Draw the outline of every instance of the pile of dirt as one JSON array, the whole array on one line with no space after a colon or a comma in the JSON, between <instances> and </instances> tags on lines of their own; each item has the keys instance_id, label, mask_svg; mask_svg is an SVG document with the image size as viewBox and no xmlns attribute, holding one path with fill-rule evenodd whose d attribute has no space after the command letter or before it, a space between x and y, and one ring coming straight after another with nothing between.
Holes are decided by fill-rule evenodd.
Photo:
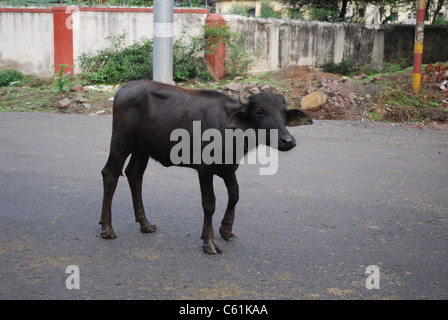
<instances>
[{"instance_id":1,"label":"pile of dirt","mask_svg":"<svg viewBox=\"0 0 448 320\"><path fill-rule=\"evenodd\" d=\"M284 92L290 107L299 107L303 109L315 119L340 120L358 120L362 116L357 107L359 103L367 99L358 95L352 81L341 75L323 72L320 68L297 66L290 66L269 75L269 77L273 77L288 89ZM317 101L312 97L317 95L315 94L319 92ZM305 103L303 101L311 101L311 104Z\"/></svg>"},{"instance_id":2,"label":"pile of dirt","mask_svg":"<svg viewBox=\"0 0 448 320\"><path fill-rule=\"evenodd\" d=\"M429 122L444 123L448 121L448 98L447 93L448 81L446 81L448 64L440 63L436 65L430 64L422 76L422 93L417 95L412 94L412 70L405 70L399 73L384 74L369 77L364 74L357 75L350 78L339 75L324 72L318 68L298 66L291 66L265 76L266 80L277 81L284 91L280 91L286 98L290 108L302 108L315 119L336 120L366 120L404 122L408 123Z\"/></svg>"},{"instance_id":3,"label":"pile of dirt","mask_svg":"<svg viewBox=\"0 0 448 320\"><path fill-rule=\"evenodd\" d=\"M422 76L422 81L427 82L437 83L441 83L448 79L448 62L444 63L440 62L436 64L432 63L428 64L425 68L425 72Z\"/></svg>"}]
</instances>

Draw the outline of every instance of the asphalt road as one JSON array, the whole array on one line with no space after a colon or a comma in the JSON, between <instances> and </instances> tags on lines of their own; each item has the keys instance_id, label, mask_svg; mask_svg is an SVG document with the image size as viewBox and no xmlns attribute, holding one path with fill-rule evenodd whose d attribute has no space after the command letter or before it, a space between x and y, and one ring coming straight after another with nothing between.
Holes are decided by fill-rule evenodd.
<instances>
[{"instance_id":1,"label":"asphalt road","mask_svg":"<svg viewBox=\"0 0 448 320\"><path fill-rule=\"evenodd\" d=\"M143 197L150 220L160 228L155 234L142 234L134 220L130 192L125 178L120 179L113 205L113 223L118 239L102 240L99 226L102 192L101 170L107 158L112 117L1 112L0 118L0 299L342 299L448 299L448 132L381 123L318 121L312 126L290 128L298 141L296 149L280 154L278 173L271 176L260 176L258 165L242 165L238 171L240 194L234 228L237 238L227 242L216 234L224 252L215 256L204 254L201 248L202 213L198 179L194 170L183 168L165 168L151 160L145 175ZM217 231L227 200L225 186L218 177L215 181L218 209L213 220ZM71 275L65 269L73 264L79 271L79 289L67 289L66 282ZM370 277L366 270L367 266L376 266L378 271ZM365 283L379 285L379 289L368 289ZM69 285L77 282L69 278Z\"/></svg>"}]
</instances>

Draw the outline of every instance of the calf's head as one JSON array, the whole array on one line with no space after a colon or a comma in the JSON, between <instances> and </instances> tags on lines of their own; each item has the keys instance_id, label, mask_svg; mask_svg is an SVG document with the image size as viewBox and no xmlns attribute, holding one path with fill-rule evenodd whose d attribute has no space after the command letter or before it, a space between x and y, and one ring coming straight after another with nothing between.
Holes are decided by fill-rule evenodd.
<instances>
[{"instance_id":1,"label":"calf's head","mask_svg":"<svg viewBox=\"0 0 448 320\"><path fill-rule=\"evenodd\" d=\"M282 95L270 93L262 93L250 96L247 100L239 98L243 106L242 109L233 113L229 119L228 128L239 128L244 130L250 128L255 130L264 129L267 131L267 136L266 145L271 146L269 135L270 130L274 129L278 130L278 141L277 146L279 151L287 151L295 147L296 143L294 138L287 129L286 126L291 126L309 125L313 123L311 117L304 112L298 109L286 109L286 101Z\"/></svg>"}]
</instances>

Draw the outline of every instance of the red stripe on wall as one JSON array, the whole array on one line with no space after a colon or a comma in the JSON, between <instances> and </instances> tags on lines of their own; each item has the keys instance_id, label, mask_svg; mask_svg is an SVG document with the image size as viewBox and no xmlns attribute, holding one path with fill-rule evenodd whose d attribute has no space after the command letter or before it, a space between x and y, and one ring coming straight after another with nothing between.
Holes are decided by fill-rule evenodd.
<instances>
[{"instance_id":1,"label":"red stripe on wall","mask_svg":"<svg viewBox=\"0 0 448 320\"><path fill-rule=\"evenodd\" d=\"M73 53L73 31L72 24L71 20L72 10L68 10L64 7L54 7L53 10L54 32L54 52L55 74L60 70L59 65L63 65L66 64L67 66L64 70L63 74L70 72L73 76L73 68L74 64Z\"/></svg>"}]
</instances>

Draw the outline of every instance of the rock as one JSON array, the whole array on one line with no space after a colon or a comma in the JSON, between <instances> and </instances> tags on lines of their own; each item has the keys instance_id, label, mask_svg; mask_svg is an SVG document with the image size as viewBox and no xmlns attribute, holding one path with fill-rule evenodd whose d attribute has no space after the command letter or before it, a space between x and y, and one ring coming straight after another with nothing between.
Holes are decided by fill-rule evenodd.
<instances>
[{"instance_id":1,"label":"rock","mask_svg":"<svg viewBox=\"0 0 448 320\"><path fill-rule=\"evenodd\" d=\"M80 98L76 98L75 101L76 103L80 103L81 104L87 102L87 99L86 98L78 97Z\"/></svg>"},{"instance_id":2,"label":"rock","mask_svg":"<svg viewBox=\"0 0 448 320\"><path fill-rule=\"evenodd\" d=\"M119 85L114 86L112 85L101 85L95 86L97 85L91 85L93 86L88 86L84 87L84 89L97 91L108 92L115 92L119 89Z\"/></svg>"},{"instance_id":3,"label":"rock","mask_svg":"<svg viewBox=\"0 0 448 320\"><path fill-rule=\"evenodd\" d=\"M354 105L355 103L354 98L355 100L355 94L352 92L350 92L348 96L348 101L349 99L350 103Z\"/></svg>"},{"instance_id":4,"label":"rock","mask_svg":"<svg viewBox=\"0 0 448 320\"><path fill-rule=\"evenodd\" d=\"M301 102L300 103L300 107L304 110L310 110L317 109L322 106L327 102L327 95L321 91L315 91L302 98Z\"/></svg>"},{"instance_id":5,"label":"rock","mask_svg":"<svg viewBox=\"0 0 448 320\"><path fill-rule=\"evenodd\" d=\"M367 64L364 68L365 70L374 71L376 73L377 73L381 72L384 68L384 64L380 62L376 62L378 63L373 63Z\"/></svg>"},{"instance_id":6,"label":"rock","mask_svg":"<svg viewBox=\"0 0 448 320\"><path fill-rule=\"evenodd\" d=\"M248 90L251 94L258 94L260 93L260 89L257 87L253 87Z\"/></svg>"},{"instance_id":7,"label":"rock","mask_svg":"<svg viewBox=\"0 0 448 320\"><path fill-rule=\"evenodd\" d=\"M243 84L239 83L237 83L233 82L235 83L230 83L225 86L226 91L227 90L234 91L240 91L242 87L243 89Z\"/></svg>"},{"instance_id":8,"label":"rock","mask_svg":"<svg viewBox=\"0 0 448 320\"><path fill-rule=\"evenodd\" d=\"M70 88L71 91L76 92L80 91L84 88L83 87L81 84L77 84L71 87Z\"/></svg>"},{"instance_id":9,"label":"rock","mask_svg":"<svg viewBox=\"0 0 448 320\"><path fill-rule=\"evenodd\" d=\"M71 104L70 100L66 98L62 100L61 100L57 103L57 107L61 109L69 107Z\"/></svg>"},{"instance_id":10,"label":"rock","mask_svg":"<svg viewBox=\"0 0 448 320\"><path fill-rule=\"evenodd\" d=\"M362 75L357 75L352 78L355 80L359 80L367 78L367 75L365 74L360 74Z\"/></svg>"},{"instance_id":11,"label":"rock","mask_svg":"<svg viewBox=\"0 0 448 320\"><path fill-rule=\"evenodd\" d=\"M271 88L270 84L264 84L260 89L263 91L270 91L271 89Z\"/></svg>"},{"instance_id":12,"label":"rock","mask_svg":"<svg viewBox=\"0 0 448 320\"><path fill-rule=\"evenodd\" d=\"M236 82L244 79L244 77L240 76L234 78L234 82Z\"/></svg>"}]
</instances>

